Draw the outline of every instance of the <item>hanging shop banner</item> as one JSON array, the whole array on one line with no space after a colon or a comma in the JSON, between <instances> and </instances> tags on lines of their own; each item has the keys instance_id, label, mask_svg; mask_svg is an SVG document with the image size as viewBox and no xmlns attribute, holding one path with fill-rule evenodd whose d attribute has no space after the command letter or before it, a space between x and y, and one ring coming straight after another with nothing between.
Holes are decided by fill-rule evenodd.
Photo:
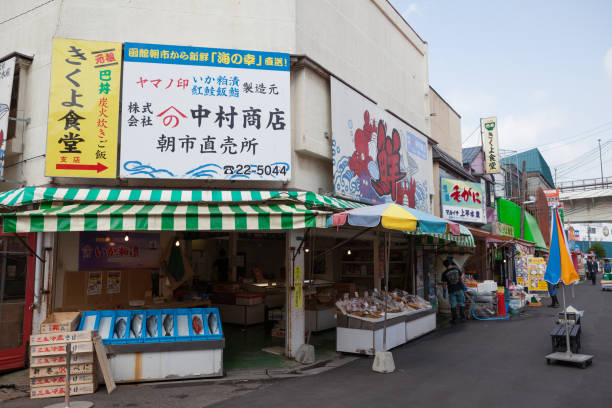
<instances>
[{"instance_id":1,"label":"hanging shop banner","mask_svg":"<svg viewBox=\"0 0 612 408\"><path fill-rule=\"evenodd\" d=\"M290 54L208 48L129 43L124 44L124 58L120 176L126 178L265 180L289 180L291 169L290 97Z\"/></svg>"},{"instance_id":2,"label":"hanging shop banner","mask_svg":"<svg viewBox=\"0 0 612 408\"><path fill-rule=\"evenodd\" d=\"M500 221L496 221L492 223L492 232L497 235L514 238L514 227L511 225L499 222Z\"/></svg>"},{"instance_id":3,"label":"hanging shop banner","mask_svg":"<svg viewBox=\"0 0 612 408\"><path fill-rule=\"evenodd\" d=\"M429 196L433 178L433 169L426 137L419 132L376 105L336 79L331 77L333 182L335 195L362 202L372 204L387 202L395 202L426 212L430 211Z\"/></svg>"},{"instance_id":4,"label":"hanging shop banner","mask_svg":"<svg viewBox=\"0 0 612 408\"><path fill-rule=\"evenodd\" d=\"M11 104L13 82L15 67L15 57L0 63L0 179L3 175L6 147L6 141L8 134L8 127Z\"/></svg>"},{"instance_id":5,"label":"hanging shop banner","mask_svg":"<svg viewBox=\"0 0 612 408\"><path fill-rule=\"evenodd\" d=\"M79 270L138 269L159 269L160 257L160 241L159 234L144 233L98 232L80 232L79 243Z\"/></svg>"},{"instance_id":6,"label":"hanging shop banner","mask_svg":"<svg viewBox=\"0 0 612 408\"><path fill-rule=\"evenodd\" d=\"M485 173L500 173L500 161L498 140L497 117L481 118L481 129L482 143L485 160Z\"/></svg>"},{"instance_id":7,"label":"hanging shop banner","mask_svg":"<svg viewBox=\"0 0 612 408\"><path fill-rule=\"evenodd\" d=\"M45 175L57 177L75 177L116 178L116 172L121 66L121 43L89 41L55 38L53 42L52 68L50 94Z\"/></svg>"},{"instance_id":8,"label":"hanging shop banner","mask_svg":"<svg viewBox=\"0 0 612 408\"><path fill-rule=\"evenodd\" d=\"M441 194L442 217L450 220L463 222L480 223L486 223L485 197L482 185L480 183L476 183L459 180L444 178L440 178Z\"/></svg>"},{"instance_id":9,"label":"hanging shop banner","mask_svg":"<svg viewBox=\"0 0 612 408\"><path fill-rule=\"evenodd\" d=\"M544 190L543 190L549 207L555 207L559 206L560 203L559 198L559 190L557 189L546 189Z\"/></svg>"}]
</instances>

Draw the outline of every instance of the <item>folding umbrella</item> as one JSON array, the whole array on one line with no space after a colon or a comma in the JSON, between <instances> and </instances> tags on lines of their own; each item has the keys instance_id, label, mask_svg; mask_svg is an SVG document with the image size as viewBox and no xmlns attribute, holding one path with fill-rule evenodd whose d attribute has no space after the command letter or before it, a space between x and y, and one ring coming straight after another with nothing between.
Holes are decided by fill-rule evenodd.
<instances>
[{"instance_id":1,"label":"folding umbrella","mask_svg":"<svg viewBox=\"0 0 612 408\"><path fill-rule=\"evenodd\" d=\"M327 222L327 226L341 226L347 224L353 226L372 228L377 227L385 230L385 295L383 333L383 353L386 353L387 299L389 288L390 230L413 231L418 227L421 232L438 234L451 233L455 235L460 235L460 225L396 203L385 203L376 205L354 209L332 215ZM380 353L378 352L374 363L375 367ZM381 371L386 372L394 371L393 368ZM389 352L386 358L392 359Z\"/></svg>"}]
</instances>

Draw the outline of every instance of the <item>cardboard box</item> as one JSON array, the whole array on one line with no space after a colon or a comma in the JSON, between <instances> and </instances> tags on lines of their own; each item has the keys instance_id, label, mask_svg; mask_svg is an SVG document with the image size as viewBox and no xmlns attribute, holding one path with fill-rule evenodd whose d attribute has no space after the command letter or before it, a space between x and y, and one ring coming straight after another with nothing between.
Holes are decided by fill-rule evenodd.
<instances>
[{"instance_id":1,"label":"cardboard box","mask_svg":"<svg viewBox=\"0 0 612 408\"><path fill-rule=\"evenodd\" d=\"M66 392L66 388L62 385L56 386L31 388L30 394L30 398L35 399L44 398L48 398L64 396ZM97 388L97 382L94 383L70 385L70 395L76 395L91 394L95 392Z\"/></svg>"},{"instance_id":2,"label":"cardboard box","mask_svg":"<svg viewBox=\"0 0 612 408\"><path fill-rule=\"evenodd\" d=\"M43 333L35 335L30 335L30 344L31 346L35 345L52 344L72 342L80 342L91 341L94 335L98 335L96 331L73 331L71 332L61 332Z\"/></svg>"},{"instance_id":3,"label":"cardboard box","mask_svg":"<svg viewBox=\"0 0 612 408\"><path fill-rule=\"evenodd\" d=\"M66 355L59 355L57 356L31 356L30 361L30 367L37 367L60 366L66 366ZM82 353L72 355L70 360L72 365L74 364L93 363L94 361L93 353Z\"/></svg>"},{"instance_id":4,"label":"cardboard box","mask_svg":"<svg viewBox=\"0 0 612 408\"><path fill-rule=\"evenodd\" d=\"M50 387L62 385L66 384L66 375L61 375L59 376L30 378L30 388L41 387ZM93 374L81 374L77 375L70 375L70 385L83 384L92 384L97 382L97 377Z\"/></svg>"},{"instance_id":5,"label":"cardboard box","mask_svg":"<svg viewBox=\"0 0 612 408\"><path fill-rule=\"evenodd\" d=\"M66 370L66 366L52 366L48 367L40 367L30 368L29 378L33 378L47 377L58 376L65 376ZM94 363L83 363L81 364L71 364L70 371L71 375L90 374L94 373Z\"/></svg>"},{"instance_id":6,"label":"cardboard box","mask_svg":"<svg viewBox=\"0 0 612 408\"><path fill-rule=\"evenodd\" d=\"M40 326L40 333L65 332L70 332L75 331L78 327L80 320L81 312L56 312L47 317L44 322Z\"/></svg>"},{"instance_id":7,"label":"cardboard box","mask_svg":"<svg viewBox=\"0 0 612 408\"><path fill-rule=\"evenodd\" d=\"M30 351L30 355L34 356L57 355L61 355L66 354L67 350L65 342L62 344L47 344L37 345L31 346ZM92 341L87 341L83 342L79 342L71 343L71 353L74 354L85 353L89 353L93 352L93 345Z\"/></svg>"}]
</instances>

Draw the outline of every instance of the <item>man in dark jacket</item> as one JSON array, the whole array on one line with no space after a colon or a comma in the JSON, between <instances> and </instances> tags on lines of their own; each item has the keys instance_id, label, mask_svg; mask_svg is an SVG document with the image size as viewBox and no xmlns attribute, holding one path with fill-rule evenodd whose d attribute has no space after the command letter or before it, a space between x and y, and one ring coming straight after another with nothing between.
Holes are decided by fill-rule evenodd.
<instances>
[{"instance_id":1,"label":"man in dark jacket","mask_svg":"<svg viewBox=\"0 0 612 408\"><path fill-rule=\"evenodd\" d=\"M448 257L443 263L446 268L442 275L442 280L445 284L448 292L452 318L452 324L456 323L456 313L457 305L459 308L459 313L461 320L465 320L465 300L463 278L463 273L455 263L452 257Z\"/></svg>"},{"instance_id":2,"label":"man in dark jacket","mask_svg":"<svg viewBox=\"0 0 612 408\"><path fill-rule=\"evenodd\" d=\"M589 275L593 285L595 285L598 272L598 266L597 262L594 257L589 257L587 261L586 268L587 266L587 271Z\"/></svg>"}]
</instances>

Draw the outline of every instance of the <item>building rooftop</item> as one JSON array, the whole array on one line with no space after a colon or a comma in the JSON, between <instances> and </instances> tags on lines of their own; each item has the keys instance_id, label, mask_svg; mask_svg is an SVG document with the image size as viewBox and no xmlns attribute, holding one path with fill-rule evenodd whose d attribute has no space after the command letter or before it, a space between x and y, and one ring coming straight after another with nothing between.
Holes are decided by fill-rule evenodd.
<instances>
[{"instance_id":1,"label":"building rooftop","mask_svg":"<svg viewBox=\"0 0 612 408\"><path fill-rule=\"evenodd\" d=\"M546 181L551 187L554 187L554 181L549 167L545 159L537 148L535 148L513 155L506 157L501 160L502 164L510 163L515 164L520 171L522 171L522 162L526 161L526 173L534 172L538 172ZM465 160L465 152L464 154L464 162Z\"/></svg>"},{"instance_id":2,"label":"building rooftop","mask_svg":"<svg viewBox=\"0 0 612 408\"><path fill-rule=\"evenodd\" d=\"M440 148L434 145L432 148L433 155L433 159L444 163L454 171L462 176L466 179L471 181L475 181L474 177L463 168L462 164Z\"/></svg>"},{"instance_id":3,"label":"building rooftop","mask_svg":"<svg viewBox=\"0 0 612 408\"><path fill-rule=\"evenodd\" d=\"M478 153L482 151L482 147L480 146L476 146L472 147L462 148L462 157L463 165L470 165L478 154Z\"/></svg>"}]
</instances>

